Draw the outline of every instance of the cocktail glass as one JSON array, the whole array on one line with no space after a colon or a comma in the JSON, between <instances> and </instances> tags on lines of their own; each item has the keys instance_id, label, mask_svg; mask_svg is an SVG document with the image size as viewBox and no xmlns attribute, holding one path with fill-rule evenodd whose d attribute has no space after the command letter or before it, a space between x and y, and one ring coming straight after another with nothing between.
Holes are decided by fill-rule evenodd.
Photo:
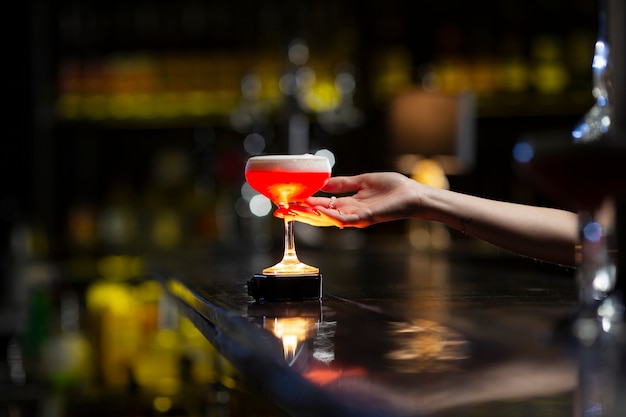
<instances>
[{"instance_id":1,"label":"cocktail glass","mask_svg":"<svg viewBox=\"0 0 626 417\"><path fill-rule=\"evenodd\" d=\"M247 162L245 169L246 180L251 187L268 198L284 212L284 252L282 260L278 263L261 271L266 275L307 275L319 273L319 268L301 262L296 253L294 233L295 216L288 210L290 206L300 204L324 186L330 177L331 171L330 162L326 157L307 154L301 155L265 155L251 157Z\"/></svg>"}]
</instances>

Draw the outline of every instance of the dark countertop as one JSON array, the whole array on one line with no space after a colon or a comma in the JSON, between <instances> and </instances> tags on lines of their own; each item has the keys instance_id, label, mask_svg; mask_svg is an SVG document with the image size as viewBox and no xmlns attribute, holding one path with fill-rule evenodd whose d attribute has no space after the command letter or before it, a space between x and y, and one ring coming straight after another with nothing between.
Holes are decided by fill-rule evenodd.
<instances>
[{"instance_id":1,"label":"dark countertop","mask_svg":"<svg viewBox=\"0 0 626 417\"><path fill-rule=\"evenodd\" d=\"M623 388L623 349L599 344L583 347L558 331L558 324L576 308L574 271L481 247L432 253L407 251L392 244L357 250L298 250L302 260L320 267L323 277L323 300L259 304L247 295L246 284L253 274L272 264L272 254L241 250L209 249L188 255L166 273L169 292L181 301L181 309L217 349L232 362L247 382L291 416L530 416L569 417L604 401L606 374L597 375L597 370L613 369L608 386ZM588 366L591 362L594 395L587 399ZM296 347L284 350L282 340Z\"/></svg>"}]
</instances>

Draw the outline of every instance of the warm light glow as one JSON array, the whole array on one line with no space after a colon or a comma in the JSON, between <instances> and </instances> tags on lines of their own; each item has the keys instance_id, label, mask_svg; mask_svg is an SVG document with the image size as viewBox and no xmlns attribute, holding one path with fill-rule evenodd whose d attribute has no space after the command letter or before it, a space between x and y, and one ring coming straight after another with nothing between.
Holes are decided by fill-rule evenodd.
<instances>
[{"instance_id":1,"label":"warm light glow","mask_svg":"<svg viewBox=\"0 0 626 417\"><path fill-rule=\"evenodd\" d=\"M449 184L445 172L439 163L432 159L423 159L416 162L412 169L412 179L421 183L434 187L444 189L449 189Z\"/></svg>"},{"instance_id":2,"label":"warm light glow","mask_svg":"<svg viewBox=\"0 0 626 417\"><path fill-rule=\"evenodd\" d=\"M159 412L163 413L169 411L172 405L172 402L170 398L166 397L156 397L153 402L154 409Z\"/></svg>"},{"instance_id":3,"label":"warm light glow","mask_svg":"<svg viewBox=\"0 0 626 417\"><path fill-rule=\"evenodd\" d=\"M400 372L421 372L425 371L438 372L453 369L460 364L462 360L467 358L467 342L460 334L449 328L428 320L416 320L412 322L403 323L399 322L393 324L390 334L387 336L397 347L386 355L393 363L393 368Z\"/></svg>"},{"instance_id":4,"label":"warm light glow","mask_svg":"<svg viewBox=\"0 0 626 417\"><path fill-rule=\"evenodd\" d=\"M152 240L156 246L162 249L173 249L177 247L182 239L181 220L176 211L172 210L163 209L156 214L152 230Z\"/></svg>"},{"instance_id":5,"label":"warm light glow","mask_svg":"<svg viewBox=\"0 0 626 417\"><path fill-rule=\"evenodd\" d=\"M392 143L391 150L398 157L405 155L414 155L437 160L448 175L454 175L466 172L473 168L475 159L474 151L475 131L475 100L473 94L467 92L451 94L439 91L432 91L421 88L410 88L396 95L389 104L388 119L389 127ZM410 170L401 170L405 173L410 173ZM403 159L402 163L408 162Z\"/></svg>"},{"instance_id":6,"label":"warm light glow","mask_svg":"<svg viewBox=\"0 0 626 417\"><path fill-rule=\"evenodd\" d=\"M272 321L268 321L265 326L269 330L282 341L285 358L289 360L293 359L300 344L310 338L315 328L316 319L311 317L289 317L287 318L276 318Z\"/></svg>"},{"instance_id":7,"label":"warm light glow","mask_svg":"<svg viewBox=\"0 0 626 417\"><path fill-rule=\"evenodd\" d=\"M298 345L298 339L296 335L284 335L282 338L284 354L286 358L291 358L295 357L296 352Z\"/></svg>"},{"instance_id":8,"label":"warm light glow","mask_svg":"<svg viewBox=\"0 0 626 417\"><path fill-rule=\"evenodd\" d=\"M340 369L323 368L321 369L315 369L310 371L305 374L306 378L316 384L321 386L329 384L341 378L360 378L366 376L366 370L362 368Z\"/></svg>"},{"instance_id":9,"label":"warm light glow","mask_svg":"<svg viewBox=\"0 0 626 417\"><path fill-rule=\"evenodd\" d=\"M138 301L146 303L147 302L157 302L161 298L163 294L163 290L162 286L158 281L152 280L146 280L132 287L132 294Z\"/></svg>"},{"instance_id":10,"label":"warm light glow","mask_svg":"<svg viewBox=\"0 0 626 417\"><path fill-rule=\"evenodd\" d=\"M97 266L98 273L104 278L113 281L123 281L135 277L140 274L143 267L143 262L140 257L125 255L110 255L102 258L98 261Z\"/></svg>"},{"instance_id":11,"label":"warm light glow","mask_svg":"<svg viewBox=\"0 0 626 417\"><path fill-rule=\"evenodd\" d=\"M77 207L70 211L68 221L68 231L74 242L82 246L90 246L96 243L98 233L97 226L98 228L95 210L89 207Z\"/></svg>"},{"instance_id":12,"label":"warm light glow","mask_svg":"<svg viewBox=\"0 0 626 417\"><path fill-rule=\"evenodd\" d=\"M280 109L287 95L309 102L314 111L336 107L334 98L353 90L355 81L341 77L341 86L335 88L331 68L335 68L337 56L317 51L314 60L310 60L309 49L304 41L294 39L287 52L294 70L285 72L283 52L275 54L264 51L255 56L248 51L239 53L232 51L215 53L157 54L132 53L112 55L106 58L94 59L69 58L58 67L56 114L64 120L105 120L138 121L168 119L203 118L209 116L228 117L239 111L265 116ZM323 83L315 80L317 72L325 74Z\"/></svg>"},{"instance_id":13,"label":"warm light glow","mask_svg":"<svg viewBox=\"0 0 626 417\"><path fill-rule=\"evenodd\" d=\"M336 108L339 104L341 99L340 94L333 81L321 80L316 82L304 92L302 99L306 107L312 111L319 112L329 111Z\"/></svg>"},{"instance_id":14,"label":"warm light glow","mask_svg":"<svg viewBox=\"0 0 626 417\"><path fill-rule=\"evenodd\" d=\"M156 336L156 340L159 346L163 348L172 348L176 345L178 337L177 333L173 330L164 329L158 332Z\"/></svg>"},{"instance_id":15,"label":"warm light glow","mask_svg":"<svg viewBox=\"0 0 626 417\"><path fill-rule=\"evenodd\" d=\"M86 295L86 299L87 307L90 313L96 313L101 311L108 310L116 314L123 314L127 313L136 307L136 300L132 295L129 286L121 283L100 281L92 284L88 289Z\"/></svg>"}]
</instances>

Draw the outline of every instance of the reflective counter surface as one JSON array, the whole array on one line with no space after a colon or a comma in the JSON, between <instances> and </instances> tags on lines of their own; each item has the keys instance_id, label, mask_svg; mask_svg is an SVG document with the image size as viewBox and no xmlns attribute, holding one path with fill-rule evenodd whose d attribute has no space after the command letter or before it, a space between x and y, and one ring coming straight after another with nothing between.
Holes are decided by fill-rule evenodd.
<instances>
[{"instance_id":1,"label":"reflective counter surface","mask_svg":"<svg viewBox=\"0 0 626 417\"><path fill-rule=\"evenodd\" d=\"M492 250L463 250L435 253L410 252L390 246L385 249L300 252L302 257L320 267L323 275L323 300L259 303L247 295L246 282L268 262L267 256L230 251L195 254L165 275L169 292L180 301L180 308L216 348L233 363L246 382L290 416L550 416L625 416L626 370L622 342L606 335L585 346L572 339L563 324L576 307L575 271Z\"/></svg>"}]
</instances>

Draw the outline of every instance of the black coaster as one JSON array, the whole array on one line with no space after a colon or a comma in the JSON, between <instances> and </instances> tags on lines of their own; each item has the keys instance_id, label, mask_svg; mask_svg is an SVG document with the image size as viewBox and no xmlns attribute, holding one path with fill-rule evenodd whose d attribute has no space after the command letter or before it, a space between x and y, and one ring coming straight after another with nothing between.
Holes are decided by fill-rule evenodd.
<instances>
[{"instance_id":1,"label":"black coaster","mask_svg":"<svg viewBox=\"0 0 626 417\"><path fill-rule=\"evenodd\" d=\"M259 303L275 301L310 300L314 299L319 300L322 296L322 278L321 274L294 275L275 275L255 274L248 283L248 295L252 296Z\"/></svg>"}]
</instances>

